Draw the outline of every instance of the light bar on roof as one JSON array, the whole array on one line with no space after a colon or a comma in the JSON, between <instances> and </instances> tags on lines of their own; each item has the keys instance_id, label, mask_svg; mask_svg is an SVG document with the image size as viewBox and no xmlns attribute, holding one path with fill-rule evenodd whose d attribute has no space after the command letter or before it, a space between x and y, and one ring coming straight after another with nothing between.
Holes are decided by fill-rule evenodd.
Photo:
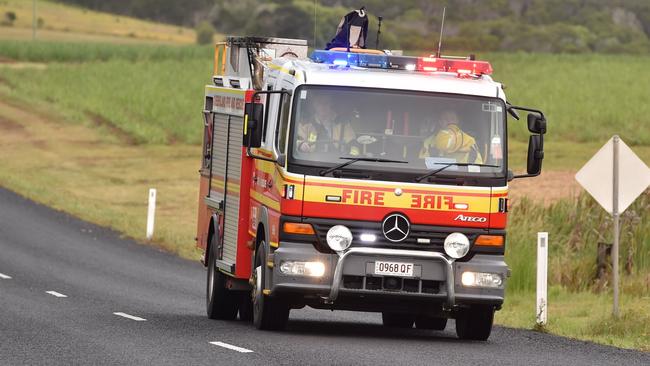
<instances>
[{"instance_id":1,"label":"light bar on roof","mask_svg":"<svg viewBox=\"0 0 650 366\"><path fill-rule=\"evenodd\" d=\"M484 61L457 59L451 59L431 57L420 57L415 70L429 72L449 72L456 73L460 75L492 75L493 70L489 62Z\"/></svg>"},{"instance_id":2,"label":"light bar on roof","mask_svg":"<svg viewBox=\"0 0 650 366\"><path fill-rule=\"evenodd\" d=\"M477 75L488 75L492 74L493 70L489 62L464 59L456 59L429 57L415 57L369 54L321 50L316 50L311 54L311 59L316 62L335 66L344 67L356 66L357 67L390 69L425 72L446 72L455 73L460 76Z\"/></svg>"}]
</instances>

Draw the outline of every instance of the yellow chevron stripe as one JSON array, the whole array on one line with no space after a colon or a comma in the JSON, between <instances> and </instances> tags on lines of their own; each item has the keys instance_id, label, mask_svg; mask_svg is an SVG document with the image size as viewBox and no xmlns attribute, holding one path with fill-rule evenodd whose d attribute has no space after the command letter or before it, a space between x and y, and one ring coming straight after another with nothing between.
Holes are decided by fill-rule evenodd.
<instances>
[{"instance_id":1,"label":"yellow chevron stripe","mask_svg":"<svg viewBox=\"0 0 650 366\"><path fill-rule=\"evenodd\" d=\"M250 193L252 198L270 208L274 210L279 212L280 210L280 203L260 193L253 190L252 189Z\"/></svg>"}]
</instances>

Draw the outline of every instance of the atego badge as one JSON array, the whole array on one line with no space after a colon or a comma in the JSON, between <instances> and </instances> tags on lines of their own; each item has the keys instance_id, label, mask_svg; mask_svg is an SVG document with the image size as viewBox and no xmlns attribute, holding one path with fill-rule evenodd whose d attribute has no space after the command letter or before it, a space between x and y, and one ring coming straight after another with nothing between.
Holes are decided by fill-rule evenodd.
<instances>
[{"instance_id":1,"label":"atego badge","mask_svg":"<svg viewBox=\"0 0 650 366\"><path fill-rule=\"evenodd\" d=\"M487 218L486 217L468 216L467 216L460 214L454 219L455 221L472 222L483 223L487 222Z\"/></svg>"},{"instance_id":2,"label":"atego badge","mask_svg":"<svg viewBox=\"0 0 650 366\"><path fill-rule=\"evenodd\" d=\"M392 242L400 242L404 240L408 237L410 230L410 224L408 220L404 215L398 214L392 214L386 218L383 222L382 226L382 230L386 239Z\"/></svg>"}]
</instances>

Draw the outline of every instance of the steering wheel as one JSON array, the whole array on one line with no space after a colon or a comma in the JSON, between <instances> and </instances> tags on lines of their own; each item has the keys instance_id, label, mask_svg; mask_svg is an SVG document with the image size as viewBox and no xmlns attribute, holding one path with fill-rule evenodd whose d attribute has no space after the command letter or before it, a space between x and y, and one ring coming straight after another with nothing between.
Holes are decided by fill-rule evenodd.
<instances>
[{"instance_id":1,"label":"steering wheel","mask_svg":"<svg viewBox=\"0 0 650 366\"><path fill-rule=\"evenodd\" d=\"M367 135L362 135L357 138L357 142L362 145L368 145L373 143L377 141L377 140L375 137Z\"/></svg>"}]
</instances>

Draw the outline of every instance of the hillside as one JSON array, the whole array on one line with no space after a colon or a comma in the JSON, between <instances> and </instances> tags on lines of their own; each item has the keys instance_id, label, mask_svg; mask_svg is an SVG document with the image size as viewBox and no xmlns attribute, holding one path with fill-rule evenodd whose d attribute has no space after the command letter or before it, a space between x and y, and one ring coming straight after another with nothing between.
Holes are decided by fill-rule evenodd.
<instances>
[{"instance_id":1,"label":"hillside","mask_svg":"<svg viewBox=\"0 0 650 366\"><path fill-rule=\"evenodd\" d=\"M119 15L98 12L79 7L47 1L39 0L37 4L37 21L39 25L37 32L37 39L44 40L128 43L141 42L176 43L194 43L196 36L194 30L178 26L162 24ZM22 0L0 0L0 39L24 40L32 38L32 1ZM9 19L16 17L13 21Z\"/></svg>"},{"instance_id":2,"label":"hillside","mask_svg":"<svg viewBox=\"0 0 650 366\"><path fill-rule=\"evenodd\" d=\"M209 20L217 30L223 33L254 34L307 39L321 48L333 35L341 16L353 9L365 5L372 16L369 43L374 46L378 15L384 16L382 47L412 50L431 50L437 42L443 6L448 8L445 30L445 46L447 50L550 52L557 53L650 53L650 1L644 0L443 0L404 0L397 2L378 0L189 0L181 2L173 0L115 0L111 1L85 0L59 0L65 2L100 10L193 27L198 21ZM317 24L314 24L314 4L318 4L316 11Z\"/></svg>"}]
</instances>

